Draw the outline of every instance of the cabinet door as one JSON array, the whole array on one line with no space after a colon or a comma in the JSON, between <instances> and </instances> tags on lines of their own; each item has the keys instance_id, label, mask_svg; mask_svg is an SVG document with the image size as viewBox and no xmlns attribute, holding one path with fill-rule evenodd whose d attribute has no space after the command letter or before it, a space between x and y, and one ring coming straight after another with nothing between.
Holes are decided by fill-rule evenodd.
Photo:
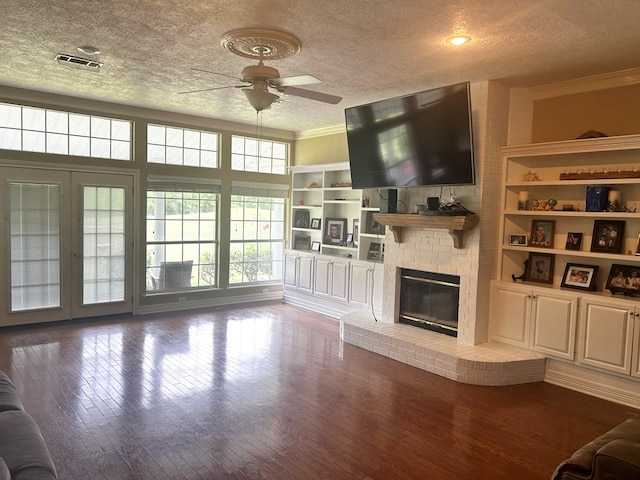
<instances>
[{"instance_id":1,"label":"cabinet door","mask_svg":"<svg viewBox=\"0 0 640 480\"><path fill-rule=\"evenodd\" d=\"M331 299L335 299L347 301L348 300L349 284L349 266L348 262L334 261L332 262L331 269L330 293Z\"/></svg>"},{"instance_id":2,"label":"cabinet door","mask_svg":"<svg viewBox=\"0 0 640 480\"><path fill-rule=\"evenodd\" d=\"M492 339L502 342L525 347L528 347L529 339L528 316L531 292L522 290L496 286L493 290L491 305L492 305Z\"/></svg>"},{"instance_id":3,"label":"cabinet door","mask_svg":"<svg viewBox=\"0 0 640 480\"><path fill-rule=\"evenodd\" d=\"M290 287L297 287L297 282L298 260L299 256L285 251L284 262L284 285Z\"/></svg>"},{"instance_id":4,"label":"cabinet door","mask_svg":"<svg viewBox=\"0 0 640 480\"><path fill-rule=\"evenodd\" d=\"M635 313L634 325L633 336L633 347L632 368L631 375L635 377L640 377L640 308L636 308Z\"/></svg>"},{"instance_id":5,"label":"cabinet door","mask_svg":"<svg viewBox=\"0 0 640 480\"><path fill-rule=\"evenodd\" d=\"M575 349L575 339L577 319L577 296L565 295L558 293L550 293L543 291L534 290L532 306L532 326L531 349L553 356L573 360Z\"/></svg>"},{"instance_id":6,"label":"cabinet door","mask_svg":"<svg viewBox=\"0 0 640 480\"><path fill-rule=\"evenodd\" d=\"M368 307L370 303L371 275L371 270L367 265L352 263L350 267L350 284L349 301L353 304L364 307Z\"/></svg>"},{"instance_id":7,"label":"cabinet door","mask_svg":"<svg viewBox=\"0 0 640 480\"><path fill-rule=\"evenodd\" d=\"M331 261L329 258L317 257L315 264L315 270L314 293L320 295L324 295L328 296L330 292L330 281Z\"/></svg>"},{"instance_id":8,"label":"cabinet door","mask_svg":"<svg viewBox=\"0 0 640 480\"><path fill-rule=\"evenodd\" d=\"M298 268L298 281L297 285L299 290L302 290L310 292L312 291L313 281L313 257L304 255L299 257Z\"/></svg>"},{"instance_id":9,"label":"cabinet door","mask_svg":"<svg viewBox=\"0 0 640 480\"><path fill-rule=\"evenodd\" d=\"M631 366L632 337L634 320L633 309L622 302L616 303L599 300L592 300L586 299L582 310L581 321L581 335L580 362L584 364L602 368L619 373L630 374Z\"/></svg>"}]
</instances>

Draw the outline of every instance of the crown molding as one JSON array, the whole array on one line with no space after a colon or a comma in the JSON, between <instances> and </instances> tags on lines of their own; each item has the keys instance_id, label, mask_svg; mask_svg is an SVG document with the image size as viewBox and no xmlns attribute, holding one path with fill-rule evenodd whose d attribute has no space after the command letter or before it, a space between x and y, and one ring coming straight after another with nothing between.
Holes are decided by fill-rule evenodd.
<instances>
[{"instance_id":1,"label":"crown molding","mask_svg":"<svg viewBox=\"0 0 640 480\"><path fill-rule=\"evenodd\" d=\"M338 124L336 125L309 130L297 132L295 134L295 140L299 140L304 139L329 135L344 133L346 132L346 126L343 124Z\"/></svg>"},{"instance_id":2,"label":"crown molding","mask_svg":"<svg viewBox=\"0 0 640 480\"><path fill-rule=\"evenodd\" d=\"M534 101L542 99L606 89L634 85L640 83L640 67L626 70L604 74L591 76L573 80L538 86L531 88L532 96Z\"/></svg>"}]
</instances>

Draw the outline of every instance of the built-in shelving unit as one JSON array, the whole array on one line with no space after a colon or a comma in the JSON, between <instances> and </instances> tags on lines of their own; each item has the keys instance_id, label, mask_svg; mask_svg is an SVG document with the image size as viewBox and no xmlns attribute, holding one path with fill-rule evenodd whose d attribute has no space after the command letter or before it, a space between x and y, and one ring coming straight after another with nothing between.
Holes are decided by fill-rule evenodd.
<instances>
[{"instance_id":1,"label":"built-in shelving unit","mask_svg":"<svg viewBox=\"0 0 640 480\"><path fill-rule=\"evenodd\" d=\"M333 256L339 256L366 261L371 259L372 244L379 249L381 257L384 240L384 225L374 229L372 214L379 211L379 197L375 190L352 190L349 164L344 162L318 165L291 167L292 177L292 201L290 246L296 250L310 250L315 241L318 248L315 252ZM339 238L330 238L330 224L338 225L340 232ZM352 240L348 242L348 234L352 235Z\"/></svg>"},{"instance_id":2,"label":"built-in shelving unit","mask_svg":"<svg viewBox=\"0 0 640 480\"><path fill-rule=\"evenodd\" d=\"M640 226L640 134L504 147L502 151L503 171L497 280L493 282L491 296L491 339L545 354L554 362L548 364L547 376L555 383L571 385L590 392L615 391L617 401L638 404L640 400L636 384L624 383L640 379L640 295L622 296L605 289L613 265L624 265L628 272L640 267L638 244ZM609 199L621 199L612 204L606 202L599 212L586 207L588 186L604 186L616 192ZM537 257L553 260L553 267L543 282L531 275L523 281L518 278L524 272L526 259L531 264ZM625 222L615 241L618 248L609 250L597 247L601 231L595 229L608 223ZM554 229L548 246L531 245L532 225L545 221ZM567 285L568 268L597 273L591 279L594 289L584 288L577 282ZM569 232L583 235L580 246L571 248L567 239ZM525 236L524 245L511 240Z\"/></svg>"}]
</instances>

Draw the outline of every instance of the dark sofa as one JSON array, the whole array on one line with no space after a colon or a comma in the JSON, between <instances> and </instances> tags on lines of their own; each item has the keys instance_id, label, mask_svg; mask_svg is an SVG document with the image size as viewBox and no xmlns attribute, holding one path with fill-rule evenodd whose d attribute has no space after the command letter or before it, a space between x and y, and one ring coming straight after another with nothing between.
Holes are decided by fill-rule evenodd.
<instances>
[{"instance_id":1,"label":"dark sofa","mask_svg":"<svg viewBox=\"0 0 640 480\"><path fill-rule=\"evenodd\" d=\"M580 448L571 457L560 464L552 476L552 480L640 480L640 415L636 415Z\"/></svg>"},{"instance_id":2,"label":"dark sofa","mask_svg":"<svg viewBox=\"0 0 640 480\"><path fill-rule=\"evenodd\" d=\"M58 478L55 467L39 428L31 416L24 411L23 405L12 382L4 372L0 371L0 480L54 480Z\"/></svg>"}]
</instances>

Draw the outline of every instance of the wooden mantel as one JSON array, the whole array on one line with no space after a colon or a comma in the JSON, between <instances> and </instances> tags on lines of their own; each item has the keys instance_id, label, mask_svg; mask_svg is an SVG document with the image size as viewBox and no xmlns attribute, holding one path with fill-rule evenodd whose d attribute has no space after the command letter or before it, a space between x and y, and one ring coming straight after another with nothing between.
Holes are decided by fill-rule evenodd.
<instances>
[{"instance_id":1,"label":"wooden mantel","mask_svg":"<svg viewBox=\"0 0 640 480\"><path fill-rule=\"evenodd\" d=\"M479 219L476 215L453 216L441 215L399 214L378 213L374 213L373 217L376 221L389 227L394 236L394 240L398 243L402 243L402 232L404 227L411 228L429 228L448 229L454 243L454 248L463 248L463 232L472 229L478 223Z\"/></svg>"}]
</instances>

